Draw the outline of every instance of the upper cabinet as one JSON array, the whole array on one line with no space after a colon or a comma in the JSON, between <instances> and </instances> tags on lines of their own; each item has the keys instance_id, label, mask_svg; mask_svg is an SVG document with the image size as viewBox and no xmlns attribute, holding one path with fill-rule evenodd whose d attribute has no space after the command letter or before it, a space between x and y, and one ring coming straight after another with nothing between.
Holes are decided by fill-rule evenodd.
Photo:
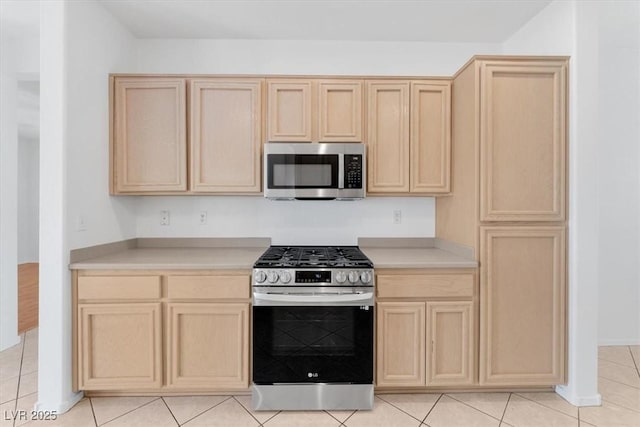
<instances>
[{"instance_id":1,"label":"upper cabinet","mask_svg":"<svg viewBox=\"0 0 640 427\"><path fill-rule=\"evenodd\" d=\"M409 191L409 98L410 82L372 81L367 81L368 135L367 142L368 148L368 181L367 192L372 193L401 193Z\"/></svg>"},{"instance_id":2,"label":"upper cabinet","mask_svg":"<svg viewBox=\"0 0 640 427\"><path fill-rule=\"evenodd\" d=\"M186 127L186 80L182 78L149 77L141 78L117 78L113 83L113 105L112 118L113 122L112 145L112 177L111 184L113 193L163 192L182 192L187 190L187 177L186 158L187 150Z\"/></svg>"},{"instance_id":3,"label":"upper cabinet","mask_svg":"<svg viewBox=\"0 0 640 427\"><path fill-rule=\"evenodd\" d=\"M368 192L374 194L440 194L450 192L451 132L451 84L449 80L419 81L398 81L379 80L367 82L367 108L368 130L367 136L368 154Z\"/></svg>"},{"instance_id":4,"label":"upper cabinet","mask_svg":"<svg viewBox=\"0 0 640 427\"><path fill-rule=\"evenodd\" d=\"M362 142L363 114L362 80L334 79L321 80L298 78L300 79L268 79L267 139L273 142Z\"/></svg>"},{"instance_id":5,"label":"upper cabinet","mask_svg":"<svg viewBox=\"0 0 640 427\"><path fill-rule=\"evenodd\" d=\"M310 80L269 79L268 84L268 107L267 111L268 125L268 141L289 142L311 142L313 138L312 123L312 114L313 104L312 95L314 83Z\"/></svg>"},{"instance_id":6,"label":"upper cabinet","mask_svg":"<svg viewBox=\"0 0 640 427\"><path fill-rule=\"evenodd\" d=\"M232 194L261 193L261 163L263 78L172 78L149 76L116 76L112 78L112 142L111 193L116 194L168 194L203 193ZM189 107L187 115L187 92L189 96Z\"/></svg>"},{"instance_id":7,"label":"upper cabinet","mask_svg":"<svg viewBox=\"0 0 640 427\"><path fill-rule=\"evenodd\" d=\"M260 193L261 189L261 127L262 79L222 79L208 78L191 80L190 88L191 191L198 192Z\"/></svg>"},{"instance_id":8,"label":"upper cabinet","mask_svg":"<svg viewBox=\"0 0 640 427\"><path fill-rule=\"evenodd\" d=\"M566 61L524 62L491 60L482 62L479 68L481 77L480 100L481 111L480 154L480 221L561 221L565 219L566 141Z\"/></svg>"}]
</instances>

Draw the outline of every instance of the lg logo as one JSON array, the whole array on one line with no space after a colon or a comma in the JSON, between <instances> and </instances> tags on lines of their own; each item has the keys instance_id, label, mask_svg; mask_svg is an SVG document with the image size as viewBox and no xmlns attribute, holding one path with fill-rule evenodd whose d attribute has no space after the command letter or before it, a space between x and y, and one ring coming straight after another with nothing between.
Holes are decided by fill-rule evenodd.
<instances>
[{"instance_id":1,"label":"lg logo","mask_svg":"<svg viewBox=\"0 0 640 427\"><path fill-rule=\"evenodd\" d=\"M308 375L309 378L316 378L318 377L318 373L315 373L309 372Z\"/></svg>"}]
</instances>

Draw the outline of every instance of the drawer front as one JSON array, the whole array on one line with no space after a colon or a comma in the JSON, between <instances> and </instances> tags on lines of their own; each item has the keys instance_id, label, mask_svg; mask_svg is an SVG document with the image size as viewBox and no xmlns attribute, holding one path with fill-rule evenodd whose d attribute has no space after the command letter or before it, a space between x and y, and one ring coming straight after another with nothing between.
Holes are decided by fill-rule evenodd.
<instances>
[{"instance_id":1,"label":"drawer front","mask_svg":"<svg viewBox=\"0 0 640 427\"><path fill-rule=\"evenodd\" d=\"M194 276L168 276L168 298L173 299L245 299L250 297L250 275L246 275Z\"/></svg>"},{"instance_id":2,"label":"drawer front","mask_svg":"<svg viewBox=\"0 0 640 427\"><path fill-rule=\"evenodd\" d=\"M380 298L392 298L399 297L408 298L451 297L465 297L472 298L474 293L473 287L474 283L473 274L437 274L421 275L377 275L377 296Z\"/></svg>"},{"instance_id":3,"label":"drawer front","mask_svg":"<svg viewBox=\"0 0 640 427\"><path fill-rule=\"evenodd\" d=\"M83 300L132 300L157 299L161 297L161 276L82 276L78 278L78 299Z\"/></svg>"}]
</instances>

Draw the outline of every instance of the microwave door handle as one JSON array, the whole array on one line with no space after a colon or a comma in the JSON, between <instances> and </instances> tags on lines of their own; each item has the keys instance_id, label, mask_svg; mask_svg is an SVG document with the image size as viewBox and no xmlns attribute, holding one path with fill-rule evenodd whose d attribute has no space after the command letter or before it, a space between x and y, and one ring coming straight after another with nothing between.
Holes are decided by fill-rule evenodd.
<instances>
[{"instance_id":1,"label":"microwave door handle","mask_svg":"<svg viewBox=\"0 0 640 427\"><path fill-rule=\"evenodd\" d=\"M338 154L338 189L344 189L344 155L345 154L342 153Z\"/></svg>"}]
</instances>

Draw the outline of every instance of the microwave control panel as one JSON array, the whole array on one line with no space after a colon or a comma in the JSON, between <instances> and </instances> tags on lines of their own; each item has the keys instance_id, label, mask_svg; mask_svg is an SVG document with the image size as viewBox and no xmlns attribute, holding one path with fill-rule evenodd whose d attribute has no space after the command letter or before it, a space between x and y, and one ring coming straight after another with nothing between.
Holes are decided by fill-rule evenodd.
<instances>
[{"instance_id":1,"label":"microwave control panel","mask_svg":"<svg viewBox=\"0 0 640 427\"><path fill-rule=\"evenodd\" d=\"M344 188L349 189L361 189L363 184L362 181L362 155L344 154Z\"/></svg>"}]
</instances>

